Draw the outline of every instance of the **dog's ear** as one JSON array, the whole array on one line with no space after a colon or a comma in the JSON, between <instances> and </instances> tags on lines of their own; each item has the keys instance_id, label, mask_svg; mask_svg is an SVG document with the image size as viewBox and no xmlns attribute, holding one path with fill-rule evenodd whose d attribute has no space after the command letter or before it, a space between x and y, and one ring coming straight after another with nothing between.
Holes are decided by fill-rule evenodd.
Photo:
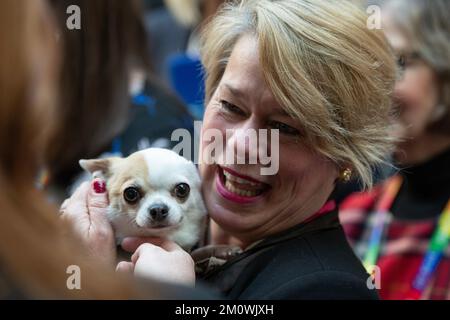
<instances>
[{"instance_id":1,"label":"dog's ear","mask_svg":"<svg viewBox=\"0 0 450 320\"><path fill-rule=\"evenodd\" d=\"M80 160L79 162L80 166L86 171L94 175L94 177L104 178L108 178L110 175L111 166L116 159L114 158L102 158L104 159L100 159Z\"/></svg>"}]
</instances>

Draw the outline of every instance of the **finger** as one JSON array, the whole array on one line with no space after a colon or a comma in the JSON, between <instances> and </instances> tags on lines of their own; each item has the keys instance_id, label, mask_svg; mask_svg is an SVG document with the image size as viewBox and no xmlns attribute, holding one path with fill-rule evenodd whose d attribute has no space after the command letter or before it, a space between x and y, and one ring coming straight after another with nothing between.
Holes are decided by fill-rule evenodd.
<instances>
[{"instance_id":1,"label":"finger","mask_svg":"<svg viewBox=\"0 0 450 320\"><path fill-rule=\"evenodd\" d=\"M106 183L102 179L96 178L91 182L90 187L88 194L88 203L90 207L95 208L104 208L108 206L109 202L107 196L106 187Z\"/></svg>"},{"instance_id":2,"label":"finger","mask_svg":"<svg viewBox=\"0 0 450 320\"><path fill-rule=\"evenodd\" d=\"M106 185L104 181L100 179L94 179L91 184L89 190L87 194L87 205L90 216L93 224L98 225L102 225L108 223L106 216L107 209L109 204L108 196L106 190Z\"/></svg>"},{"instance_id":3,"label":"finger","mask_svg":"<svg viewBox=\"0 0 450 320\"><path fill-rule=\"evenodd\" d=\"M69 199L68 199L64 200L64 201L60 207L59 211L60 215L64 215L65 212L67 208L69 201Z\"/></svg>"},{"instance_id":4,"label":"finger","mask_svg":"<svg viewBox=\"0 0 450 320\"><path fill-rule=\"evenodd\" d=\"M60 211L63 216L73 217L81 215L86 213L87 203L87 196L89 189L89 182L85 182L79 186L73 195L69 199L65 200L61 207Z\"/></svg>"},{"instance_id":5,"label":"finger","mask_svg":"<svg viewBox=\"0 0 450 320\"><path fill-rule=\"evenodd\" d=\"M66 209L68 205L69 201L69 199L67 199L61 204L60 209L60 211L64 211L64 209Z\"/></svg>"},{"instance_id":6,"label":"finger","mask_svg":"<svg viewBox=\"0 0 450 320\"><path fill-rule=\"evenodd\" d=\"M164 240L159 246L166 250L167 251L171 252L174 251L182 250L184 251L178 244L173 241L166 239L164 239Z\"/></svg>"},{"instance_id":7,"label":"finger","mask_svg":"<svg viewBox=\"0 0 450 320\"><path fill-rule=\"evenodd\" d=\"M136 265L139 258L143 253L144 250L148 250L152 248L153 247L158 247L153 244L149 243L143 243L138 247L131 257L131 262L135 265Z\"/></svg>"},{"instance_id":8,"label":"finger","mask_svg":"<svg viewBox=\"0 0 450 320\"><path fill-rule=\"evenodd\" d=\"M122 248L126 251L132 253L136 251L141 245L147 243L159 246L165 241L163 239L154 237L126 237L128 238L124 238L121 244Z\"/></svg>"},{"instance_id":9,"label":"finger","mask_svg":"<svg viewBox=\"0 0 450 320\"><path fill-rule=\"evenodd\" d=\"M69 203L78 200L84 200L86 199L89 188L89 182L83 182L76 190L69 200Z\"/></svg>"},{"instance_id":10,"label":"finger","mask_svg":"<svg viewBox=\"0 0 450 320\"><path fill-rule=\"evenodd\" d=\"M144 246L142 245L138 247L131 257L131 261L135 266L141 254L142 249L143 251Z\"/></svg>"},{"instance_id":11,"label":"finger","mask_svg":"<svg viewBox=\"0 0 450 320\"><path fill-rule=\"evenodd\" d=\"M134 273L134 264L130 262L124 261L120 261L122 262L119 262L116 268L116 272L128 273L130 274Z\"/></svg>"}]
</instances>

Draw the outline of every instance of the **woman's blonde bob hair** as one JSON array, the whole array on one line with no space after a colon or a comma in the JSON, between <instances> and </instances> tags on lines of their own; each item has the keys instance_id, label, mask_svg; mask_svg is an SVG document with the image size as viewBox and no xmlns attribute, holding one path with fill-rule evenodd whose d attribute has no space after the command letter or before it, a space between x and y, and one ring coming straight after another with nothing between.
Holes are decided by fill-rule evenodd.
<instances>
[{"instance_id":1,"label":"woman's blonde bob hair","mask_svg":"<svg viewBox=\"0 0 450 320\"><path fill-rule=\"evenodd\" d=\"M390 150L393 142L389 135L391 115L391 97L396 77L395 59L381 30L370 30L367 26L367 15L349 1L303 0L242 0L225 5L203 30L201 55L206 72L206 104L211 99L220 82L235 44L244 34L251 34L258 38L260 60L265 80L277 100L292 117L298 120L303 129L305 144L333 161L340 168L351 167L365 188L372 186L372 167L383 162Z\"/></svg>"}]
</instances>

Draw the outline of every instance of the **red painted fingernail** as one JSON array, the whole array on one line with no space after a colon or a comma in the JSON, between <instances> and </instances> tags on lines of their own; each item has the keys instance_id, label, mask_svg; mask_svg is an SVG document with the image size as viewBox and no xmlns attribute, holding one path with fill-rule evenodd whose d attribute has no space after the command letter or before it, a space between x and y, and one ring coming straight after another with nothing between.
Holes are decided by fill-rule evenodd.
<instances>
[{"instance_id":1,"label":"red painted fingernail","mask_svg":"<svg viewBox=\"0 0 450 320\"><path fill-rule=\"evenodd\" d=\"M107 192L106 191L106 185L104 181L96 180L95 182L94 180L93 187L94 191L99 194Z\"/></svg>"}]
</instances>

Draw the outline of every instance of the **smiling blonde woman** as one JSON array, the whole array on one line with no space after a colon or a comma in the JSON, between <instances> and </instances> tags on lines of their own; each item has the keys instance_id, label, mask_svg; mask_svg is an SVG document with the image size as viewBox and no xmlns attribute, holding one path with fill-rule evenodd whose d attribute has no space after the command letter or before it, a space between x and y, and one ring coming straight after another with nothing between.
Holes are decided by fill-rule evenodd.
<instances>
[{"instance_id":1,"label":"smiling blonde woman","mask_svg":"<svg viewBox=\"0 0 450 320\"><path fill-rule=\"evenodd\" d=\"M396 75L395 61L382 32L366 28L367 16L349 1L247 0L226 5L204 30L202 57L206 72L206 108L203 130L218 129L225 134L229 129L237 132L223 144L248 154L247 145L234 144L244 139L236 129L278 129L280 134L279 147L279 172L272 176L260 176L260 165L202 164L200 168L203 180L205 201L212 221L210 245L236 245L244 252L218 264L216 258L200 276L220 289L230 298L246 299L273 298L279 299L304 298L376 298L376 292L368 289L366 283L368 276L346 242L338 221L332 195L337 179L347 180L352 174L368 187L372 184L371 168L382 162L391 147L390 126L391 96Z\"/></svg>"}]
</instances>

